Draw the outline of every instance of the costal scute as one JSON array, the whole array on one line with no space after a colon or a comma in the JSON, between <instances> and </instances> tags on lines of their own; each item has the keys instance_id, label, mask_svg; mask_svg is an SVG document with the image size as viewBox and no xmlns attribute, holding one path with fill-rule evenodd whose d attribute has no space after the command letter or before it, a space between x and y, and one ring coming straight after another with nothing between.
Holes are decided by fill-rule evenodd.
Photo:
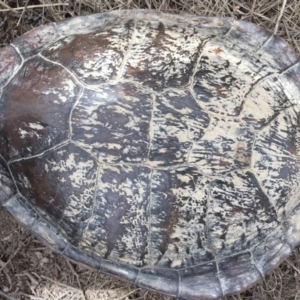
<instances>
[{"instance_id":1,"label":"costal scute","mask_svg":"<svg viewBox=\"0 0 300 300\"><path fill-rule=\"evenodd\" d=\"M57 252L75 261L149 289L177 297L211 299L242 291L255 283L287 257L300 240L299 203L299 96L300 87L298 58L286 43L253 24L231 19L165 14L157 11L119 11L74 18L42 26L29 32L0 51L0 141L1 147L0 204L25 227Z\"/></svg>"}]
</instances>

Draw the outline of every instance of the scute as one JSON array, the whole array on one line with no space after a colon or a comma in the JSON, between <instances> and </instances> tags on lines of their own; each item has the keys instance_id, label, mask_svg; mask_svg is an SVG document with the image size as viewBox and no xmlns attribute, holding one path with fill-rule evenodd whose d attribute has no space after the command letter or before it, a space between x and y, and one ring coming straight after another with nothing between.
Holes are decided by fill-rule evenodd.
<instances>
[{"instance_id":1,"label":"scute","mask_svg":"<svg viewBox=\"0 0 300 300\"><path fill-rule=\"evenodd\" d=\"M209 261L213 260L213 255L210 249L207 233L207 221L208 187L208 180L194 168L181 168L174 170L155 170L152 177L151 216L151 233L150 238L151 260L154 265L167 268L184 268Z\"/></svg>"},{"instance_id":2,"label":"scute","mask_svg":"<svg viewBox=\"0 0 300 300\"><path fill-rule=\"evenodd\" d=\"M91 157L81 149L71 144L70 144L48 152L44 155L34 159L30 158L25 160L21 160L10 164L10 169L15 174L15 181L19 191L29 201L31 205L36 207L38 212L44 214L48 221L62 229L65 236L72 244L77 245L81 239L84 229L87 225L93 211L97 168L97 164L92 157Z\"/></svg>"},{"instance_id":3,"label":"scute","mask_svg":"<svg viewBox=\"0 0 300 300\"><path fill-rule=\"evenodd\" d=\"M154 98L153 102L150 126L149 130L150 134L150 143L148 155L149 163L153 166L167 166L191 162L191 155L194 144L200 141L207 129L210 119L208 114L199 107L195 100L189 92L181 91L169 91Z\"/></svg>"},{"instance_id":4,"label":"scute","mask_svg":"<svg viewBox=\"0 0 300 300\"><path fill-rule=\"evenodd\" d=\"M26 61L18 71L10 82L3 90L0 105L0 140L3 157L8 160L32 156L40 153L66 140L70 137L70 128L69 119L72 107L77 100L80 90L72 76L61 67L50 63L38 57L35 57ZM4 101L8 99L11 101Z\"/></svg>"},{"instance_id":5,"label":"scute","mask_svg":"<svg viewBox=\"0 0 300 300\"><path fill-rule=\"evenodd\" d=\"M176 297L191 299L213 299L241 291L252 285L280 263L300 241L300 168L299 112L300 70L299 59L286 43L253 24L226 18L169 15L158 11L119 11L74 18L35 29L0 51L0 204L24 226L57 252L83 264L143 287Z\"/></svg>"},{"instance_id":6,"label":"scute","mask_svg":"<svg viewBox=\"0 0 300 300\"><path fill-rule=\"evenodd\" d=\"M214 180L210 183L210 193L211 197L210 204L208 208L208 219L209 221L208 228L210 239L210 244L214 253L218 256L230 255L232 253L246 251L261 241L277 227L279 223L276 211L266 195L260 186L254 174L250 171L242 171L231 172L227 177Z\"/></svg>"},{"instance_id":7,"label":"scute","mask_svg":"<svg viewBox=\"0 0 300 300\"><path fill-rule=\"evenodd\" d=\"M148 167L140 166L128 166L117 165L113 166L105 166L101 167L98 174L96 192L93 207L93 213L83 234L82 241L82 247L89 252L92 248L96 256L107 258L141 267L148 264L148 243L149 227L148 223L149 215L149 206L148 201L150 190L150 182L151 171Z\"/></svg>"},{"instance_id":8,"label":"scute","mask_svg":"<svg viewBox=\"0 0 300 300\"><path fill-rule=\"evenodd\" d=\"M115 84L105 85L101 88L94 90L85 89L83 94L75 108L74 108L71 121L73 125L72 139L77 142L84 148L88 150L102 162L112 163L116 162L141 163L146 160L149 147L149 136L152 105L153 98L151 94L143 90L131 83L121 83Z\"/></svg>"}]
</instances>

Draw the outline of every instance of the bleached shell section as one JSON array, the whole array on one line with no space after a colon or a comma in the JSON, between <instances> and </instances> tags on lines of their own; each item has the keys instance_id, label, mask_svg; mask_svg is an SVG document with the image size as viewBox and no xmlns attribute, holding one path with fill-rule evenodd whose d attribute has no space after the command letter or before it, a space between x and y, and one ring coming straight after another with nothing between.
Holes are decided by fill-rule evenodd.
<instances>
[{"instance_id":1,"label":"bleached shell section","mask_svg":"<svg viewBox=\"0 0 300 300\"><path fill-rule=\"evenodd\" d=\"M183 26L154 21L147 21L137 20L136 25L135 34L123 73L123 78L141 82L143 86L148 87L154 90L161 90L168 87L182 87L187 85L193 73L199 54L204 46L206 41L216 35L225 33L228 29L228 24L215 28L207 28L195 27L190 24Z\"/></svg>"},{"instance_id":2,"label":"bleached shell section","mask_svg":"<svg viewBox=\"0 0 300 300\"><path fill-rule=\"evenodd\" d=\"M207 208L208 219L208 235L210 238L210 244L213 251L218 257L222 257L247 250L260 242L278 226L276 211L270 202L267 196L257 182L257 180L251 171L242 170L229 173L226 177L213 180L210 185L210 195L211 199L210 204Z\"/></svg>"},{"instance_id":3,"label":"bleached shell section","mask_svg":"<svg viewBox=\"0 0 300 300\"><path fill-rule=\"evenodd\" d=\"M299 186L299 135L298 131L299 121L299 116L293 106L281 113L267 126L260 130L257 136L253 150L252 167L257 177L265 191L271 203L277 210L280 216L280 219L284 218L287 213L286 209L295 206L298 200L298 192L294 196L295 188Z\"/></svg>"}]
</instances>

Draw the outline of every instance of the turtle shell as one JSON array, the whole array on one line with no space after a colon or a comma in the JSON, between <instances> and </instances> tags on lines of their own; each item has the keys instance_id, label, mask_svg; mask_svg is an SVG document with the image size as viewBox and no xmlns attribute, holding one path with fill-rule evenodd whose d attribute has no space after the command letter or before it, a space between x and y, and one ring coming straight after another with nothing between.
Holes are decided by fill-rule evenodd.
<instances>
[{"instance_id":1,"label":"turtle shell","mask_svg":"<svg viewBox=\"0 0 300 300\"><path fill-rule=\"evenodd\" d=\"M299 153L300 66L297 57L285 42L253 24L231 19L166 14L153 11L117 11L69 19L34 29L0 51L0 143L1 147L0 204L25 227L57 252L75 261L149 289L177 297L211 299L241 291L255 283L287 257L300 240Z\"/></svg>"}]
</instances>

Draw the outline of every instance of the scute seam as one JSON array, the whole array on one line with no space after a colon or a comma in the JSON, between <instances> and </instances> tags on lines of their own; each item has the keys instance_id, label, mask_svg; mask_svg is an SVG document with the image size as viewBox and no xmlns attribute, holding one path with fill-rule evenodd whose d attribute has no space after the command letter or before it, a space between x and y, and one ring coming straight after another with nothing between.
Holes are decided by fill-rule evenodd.
<instances>
[{"instance_id":1,"label":"scute seam","mask_svg":"<svg viewBox=\"0 0 300 300\"><path fill-rule=\"evenodd\" d=\"M285 68L284 68L277 73L281 75L282 74L283 74L293 68L298 64L300 63L300 59L298 57L298 60L294 63L290 65Z\"/></svg>"},{"instance_id":2,"label":"scute seam","mask_svg":"<svg viewBox=\"0 0 300 300\"><path fill-rule=\"evenodd\" d=\"M25 59L21 53L18 47L12 43L10 45L13 47L20 57L22 61L22 65L24 62L25 61L29 59Z\"/></svg>"},{"instance_id":3,"label":"scute seam","mask_svg":"<svg viewBox=\"0 0 300 300\"><path fill-rule=\"evenodd\" d=\"M148 262L150 266L153 266L152 247L151 249L152 243L152 230L151 226L152 222L151 214L152 206L152 188L153 174L154 170L152 168L151 171L149 179L149 191L148 214L149 217L148 236L147 240L148 244L148 255L149 257Z\"/></svg>"},{"instance_id":4,"label":"scute seam","mask_svg":"<svg viewBox=\"0 0 300 300\"><path fill-rule=\"evenodd\" d=\"M63 38L64 37L60 31L58 30L57 26L57 22L53 22L52 25L53 23L53 27L60 38ZM55 43L57 41L56 39Z\"/></svg>"},{"instance_id":5,"label":"scute seam","mask_svg":"<svg viewBox=\"0 0 300 300\"><path fill-rule=\"evenodd\" d=\"M256 181L256 182L262 193L264 193L265 197L268 199L268 202L270 205L274 210L276 215L275 218L276 218L275 221L276 221L280 224L282 225L282 221L279 220L278 217L279 216L277 208L271 203L267 193L265 189L262 185L262 184L257 177L255 172L252 168L252 166L251 165L249 172L251 172L253 175Z\"/></svg>"},{"instance_id":6,"label":"scute seam","mask_svg":"<svg viewBox=\"0 0 300 300\"><path fill-rule=\"evenodd\" d=\"M129 43L127 51L124 56L117 75L115 79L117 81L121 79L123 75L124 70L127 62L130 55L130 51L132 50L132 45L133 47L134 40L136 33L136 23L134 19L133 21L134 23L132 32L131 39Z\"/></svg>"},{"instance_id":7,"label":"scute seam","mask_svg":"<svg viewBox=\"0 0 300 300\"><path fill-rule=\"evenodd\" d=\"M61 63L53 61L50 59L46 57L41 53L37 54L37 56L38 56L42 59L52 64L57 65L61 67L70 74L73 78L82 88L87 88L85 87L89 88L85 84L78 79L78 78L73 72L63 65Z\"/></svg>"},{"instance_id":8,"label":"scute seam","mask_svg":"<svg viewBox=\"0 0 300 300\"><path fill-rule=\"evenodd\" d=\"M13 199L19 194L17 193L14 194L6 200L2 202L2 204L0 205L5 206L5 204L6 204Z\"/></svg>"},{"instance_id":9,"label":"scute seam","mask_svg":"<svg viewBox=\"0 0 300 300\"><path fill-rule=\"evenodd\" d=\"M90 223L94 215L94 211L96 206L96 199L98 188L98 183L100 170L102 167L96 160L97 166L97 172L95 180L94 193L92 207L91 212L89 218L88 218L85 226L82 230L82 237L83 237L85 233L88 229Z\"/></svg>"},{"instance_id":10,"label":"scute seam","mask_svg":"<svg viewBox=\"0 0 300 300\"><path fill-rule=\"evenodd\" d=\"M156 98L153 94L151 104L152 106L150 118L149 123L149 142L148 151L146 156L146 160L150 161L149 160L151 150L152 142L154 134L154 116L155 112Z\"/></svg>"},{"instance_id":11,"label":"scute seam","mask_svg":"<svg viewBox=\"0 0 300 300\"><path fill-rule=\"evenodd\" d=\"M260 268L259 268L254 259L252 249L249 250L249 251L251 259L252 264L253 264L260 274L262 278L264 277L263 272L261 272Z\"/></svg>"},{"instance_id":12,"label":"scute seam","mask_svg":"<svg viewBox=\"0 0 300 300\"><path fill-rule=\"evenodd\" d=\"M9 161L8 160L8 165L12 164L13 163L30 159L38 157L42 157L42 156L51 151L59 149L64 146L69 144L72 141L69 138L65 140L64 140L60 143L49 148L45 150L44 151L34 155L21 158L13 159Z\"/></svg>"},{"instance_id":13,"label":"scute seam","mask_svg":"<svg viewBox=\"0 0 300 300\"><path fill-rule=\"evenodd\" d=\"M17 192L18 195L18 192L21 196L21 193L20 193L14 177L10 168L9 163L5 160L1 154L0 153L0 158L6 163L9 173L13 182L15 186L15 188Z\"/></svg>"},{"instance_id":14,"label":"scute seam","mask_svg":"<svg viewBox=\"0 0 300 300\"><path fill-rule=\"evenodd\" d=\"M217 272L216 275L219 282L220 288L222 292L222 296L224 297L225 295L221 281L220 276L220 272L218 260L217 260L215 256L215 260Z\"/></svg>"},{"instance_id":15,"label":"scute seam","mask_svg":"<svg viewBox=\"0 0 300 300\"><path fill-rule=\"evenodd\" d=\"M181 291L181 287L182 283L181 280L182 282L181 273L178 269L177 271L178 275L178 287L177 294L177 298L180 298Z\"/></svg>"},{"instance_id":16,"label":"scute seam","mask_svg":"<svg viewBox=\"0 0 300 300\"><path fill-rule=\"evenodd\" d=\"M141 269L142 268L138 268L138 272L134 282L132 283L135 285L137 285L137 282L140 275Z\"/></svg>"},{"instance_id":17,"label":"scute seam","mask_svg":"<svg viewBox=\"0 0 300 300\"><path fill-rule=\"evenodd\" d=\"M216 260L216 255L215 251L212 246L212 241L209 228L209 212L211 208L210 206L211 206L212 197L211 192L211 182L209 182L207 186L207 192L208 190L207 196L208 194L207 199L206 209L207 207L205 219L206 231L207 242L207 246L211 253L214 255L214 256Z\"/></svg>"},{"instance_id":18,"label":"scute seam","mask_svg":"<svg viewBox=\"0 0 300 300\"><path fill-rule=\"evenodd\" d=\"M231 31L233 27L233 25L230 21L229 23L230 27L228 30L223 36L227 36Z\"/></svg>"},{"instance_id":19,"label":"scute seam","mask_svg":"<svg viewBox=\"0 0 300 300\"><path fill-rule=\"evenodd\" d=\"M256 54L259 53L262 49L264 47L273 39L274 35L275 34L271 34L261 45L258 49L258 51L257 49L254 53Z\"/></svg>"},{"instance_id":20,"label":"scute seam","mask_svg":"<svg viewBox=\"0 0 300 300\"><path fill-rule=\"evenodd\" d=\"M71 141L73 132L72 124L72 120L73 112L76 106L79 102L82 97L84 92L84 88L82 87L80 87L80 90L78 94L77 98L72 107L70 113L68 121L69 125L69 138Z\"/></svg>"}]
</instances>

